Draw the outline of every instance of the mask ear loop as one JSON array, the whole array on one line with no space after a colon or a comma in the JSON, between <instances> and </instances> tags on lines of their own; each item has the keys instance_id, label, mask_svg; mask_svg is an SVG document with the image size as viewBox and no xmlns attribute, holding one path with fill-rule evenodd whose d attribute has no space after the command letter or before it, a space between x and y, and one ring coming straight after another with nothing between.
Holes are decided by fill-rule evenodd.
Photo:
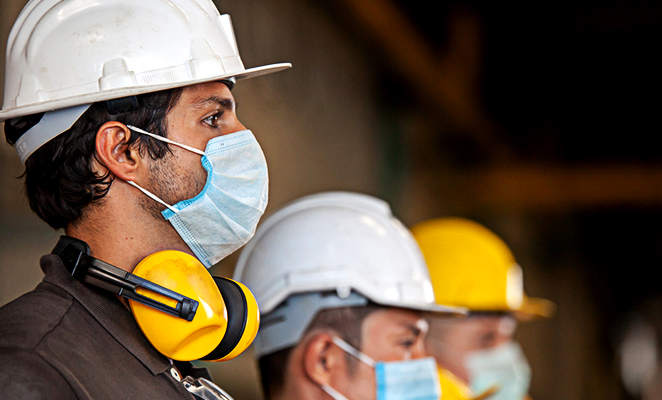
<instances>
[{"instance_id":1,"label":"mask ear loop","mask_svg":"<svg viewBox=\"0 0 662 400\"><path fill-rule=\"evenodd\" d=\"M362 353L337 336L333 336L332 340L334 344L344 351L353 356L374 369L376 364L374 360L368 356ZM349 400L349 399L327 384L323 384L319 387L335 400Z\"/></svg>"},{"instance_id":2,"label":"mask ear loop","mask_svg":"<svg viewBox=\"0 0 662 400\"><path fill-rule=\"evenodd\" d=\"M176 214L179 210L170 205L169 205L163 201L155 195L145 189L144 189L132 181L127 181L127 183L133 186L155 201L165 206L169 209Z\"/></svg>"},{"instance_id":3,"label":"mask ear loop","mask_svg":"<svg viewBox=\"0 0 662 400\"><path fill-rule=\"evenodd\" d=\"M365 364L369 366L374 369L377 363L370 357L361 352L350 345L342 339L336 336L334 336L332 340L336 345L349 354L355 357Z\"/></svg>"},{"instance_id":4,"label":"mask ear loop","mask_svg":"<svg viewBox=\"0 0 662 400\"><path fill-rule=\"evenodd\" d=\"M175 145L197 154L203 156L206 154L200 150L190 146L173 141L167 138L154 134L131 125L126 125L130 130L149 136L153 138L170 144ZM177 213L179 210L166 203L152 193L141 187L131 180L126 182L135 187L152 199L157 202L163 205L172 211L172 212Z\"/></svg>"},{"instance_id":5,"label":"mask ear loop","mask_svg":"<svg viewBox=\"0 0 662 400\"><path fill-rule=\"evenodd\" d=\"M334 389L330 386L326 384L321 385L320 388L335 400L349 400L349 399Z\"/></svg>"},{"instance_id":6,"label":"mask ear loop","mask_svg":"<svg viewBox=\"0 0 662 400\"><path fill-rule=\"evenodd\" d=\"M170 144L175 145L195 153L204 156L205 152L195 148L184 144L178 143L167 138L151 133L131 125L126 126L131 130L143 134L147 135L153 138Z\"/></svg>"}]
</instances>

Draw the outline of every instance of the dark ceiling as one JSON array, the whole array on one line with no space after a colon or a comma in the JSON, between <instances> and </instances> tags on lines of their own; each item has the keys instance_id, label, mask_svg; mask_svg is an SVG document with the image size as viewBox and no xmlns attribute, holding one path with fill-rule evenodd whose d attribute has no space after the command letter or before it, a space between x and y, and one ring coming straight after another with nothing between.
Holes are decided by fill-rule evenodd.
<instances>
[{"instance_id":1,"label":"dark ceiling","mask_svg":"<svg viewBox=\"0 0 662 400\"><path fill-rule=\"evenodd\" d=\"M434 83L422 78L422 72L434 72L434 68L448 66L423 53L422 60L432 61L432 69L419 68L415 62L404 67L396 61L410 47L425 47L438 58L456 52L459 41L452 38L459 33L452 21L462 15L473 15L479 23L459 28L479 29L478 67L475 102L490 128L477 133L443 123L462 107L472 104L456 97L424 115L434 130L415 149L401 150L407 139L381 138L392 142L384 168L396 177L398 170L423 170L441 203L439 213L455 213L477 219L503 234L488 223L511 212L528 220L526 236L536 249L533 257L547 271L569 268L582 277L584 289L595 306L591 319L598 325L600 346L605 350L598 363L603 363L608 375L613 331L623 316L651 299L662 298L662 288L653 277L662 257L662 130L660 126L661 63L659 56L662 33L662 2L592 1L564 1L519 3L456 1L439 2L431 9L430 2L395 0L336 0L329 10L351 34L351 38L371 54L391 97L387 112L401 106L417 112L436 99L417 90L415 86ZM389 29L404 19L420 36L410 35L402 48ZM448 198L457 198L458 208L448 207ZM392 82L403 82L399 92L393 90ZM453 103L461 105L456 110L443 108ZM450 79L472 79L458 73ZM433 77L440 81L450 68ZM492 200L500 194L509 201ZM453 90L452 83L438 88ZM462 62L462 55L450 61ZM397 184L387 188L397 192ZM438 110L443 117L434 119ZM462 65L471 70L472 63Z\"/></svg>"},{"instance_id":2,"label":"dark ceiling","mask_svg":"<svg viewBox=\"0 0 662 400\"><path fill-rule=\"evenodd\" d=\"M593 162L662 162L659 115L662 63L658 57L662 35L662 2L626 2L568 1L516 3L451 1L438 4L434 10L420 2L399 0L398 4L434 48L443 53L447 35L446 22L450 13L462 8L477 14L482 22L483 58L480 89L487 112L506 128L500 131L503 138L522 158L574 163Z\"/></svg>"}]
</instances>

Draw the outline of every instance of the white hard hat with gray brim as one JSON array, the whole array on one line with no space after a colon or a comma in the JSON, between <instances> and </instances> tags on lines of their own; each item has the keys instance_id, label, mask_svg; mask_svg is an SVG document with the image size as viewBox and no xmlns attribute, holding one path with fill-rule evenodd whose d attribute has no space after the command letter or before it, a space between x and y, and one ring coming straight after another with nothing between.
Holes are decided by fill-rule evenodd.
<instances>
[{"instance_id":1,"label":"white hard hat with gray brim","mask_svg":"<svg viewBox=\"0 0 662 400\"><path fill-rule=\"evenodd\" d=\"M261 313L260 329L256 338L253 343L254 349L254 357L259 359L264 356L296 345L303 337L308 327L319 311L335 308L365 306L369 303L368 299L355 292L351 292L347 297L341 297L335 292L312 292L308 293L296 294L290 296L273 311L265 314Z\"/></svg>"},{"instance_id":2,"label":"white hard hat with gray brim","mask_svg":"<svg viewBox=\"0 0 662 400\"><path fill-rule=\"evenodd\" d=\"M409 230L392 215L389 205L382 200L362 194L343 192L328 192L305 197L289 204L272 215L261 224L254 237L242 251L233 277L249 287L257 299L263 320L256 342L257 357L297 344L312 319L319 310L338 307L366 305L368 301L378 305L454 315L466 315L465 308L436 305L427 267L419 248Z\"/></svg>"},{"instance_id":3,"label":"white hard hat with gray brim","mask_svg":"<svg viewBox=\"0 0 662 400\"><path fill-rule=\"evenodd\" d=\"M220 14L211 0L105 0L95 1L73 0L32 0L22 10L10 34L7 46L4 101L0 121L36 114L57 112L47 129L38 129L38 138L31 138L32 129L16 140L16 147L22 162L40 146L71 127L92 103L166 90L207 82L244 79L282 70L292 66L288 62L246 69L240 58L230 17Z\"/></svg>"}]
</instances>

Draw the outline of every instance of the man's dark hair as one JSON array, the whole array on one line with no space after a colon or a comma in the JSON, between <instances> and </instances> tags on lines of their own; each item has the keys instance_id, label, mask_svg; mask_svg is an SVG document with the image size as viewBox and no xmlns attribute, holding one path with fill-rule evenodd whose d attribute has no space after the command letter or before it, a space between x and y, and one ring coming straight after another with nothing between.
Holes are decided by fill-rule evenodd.
<instances>
[{"instance_id":1,"label":"man's dark hair","mask_svg":"<svg viewBox=\"0 0 662 400\"><path fill-rule=\"evenodd\" d=\"M361 350L361 327L366 317L373 312L383 308L370 302L367 306L343 307L323 310L318 313L308 327L302 337L315 330L322 330L331 331L357 349ZM294 347L290 347L262 357L259 362L262 385L266 399L272 398L283 389L284 378L292 351ZM350 371L356 363L355 358L347 353L347 358Z\"/></svg>"},{"instance_id":2,"label":"man's dark hair","mask_svg":"<svg viewBox=\"0 0 662 400\"><path fill-rule=\"evenodd\" d=\"M135 126L163 137L167 137L166 115L177 103L181 95L182 89L172 89L137 96L137 108L116 115L107 102L94 103L77 121L70 129L54 138L34 152L25 162L25 188L31 209L42 219L55 229L60 229L80 220L89 205L96 202L101 202L109 190L114 178L108 173L100 174L92 169L97 160L95 146L97 132L105 122L116 121ZM164 157L171 150L166 143L138 133L133 132L126 144L136 146L141 156L147 154L154 160ZM7 139L11 143L9 131L13 133L22 128L21 124L35 124L31 115L16 121L7 121L5 128Z\"/></svg>"}]
</instances>

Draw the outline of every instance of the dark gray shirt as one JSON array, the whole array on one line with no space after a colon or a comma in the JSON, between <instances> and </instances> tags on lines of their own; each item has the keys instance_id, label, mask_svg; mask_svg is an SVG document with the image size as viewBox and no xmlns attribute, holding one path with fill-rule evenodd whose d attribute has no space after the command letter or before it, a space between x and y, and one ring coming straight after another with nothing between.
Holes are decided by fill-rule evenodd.
<instances>
[{"instance_id":1,"label":"dark gray shirt","mask_svg":"<svg viewBox=\"0 0 662 400\"><path fill-rule=\"evenodd\" d=\"M162 354L158 353L143 335L129 310L112 294L76 281L68 274L59 257L47 254L39 261L46 276L36 289L0 308L0 399L194 399L176 378L178 369L182 377L189 375L211 379L205 368L195 368L189 363L176 363L177 369Z\"/></svg>"}]
</instances>

